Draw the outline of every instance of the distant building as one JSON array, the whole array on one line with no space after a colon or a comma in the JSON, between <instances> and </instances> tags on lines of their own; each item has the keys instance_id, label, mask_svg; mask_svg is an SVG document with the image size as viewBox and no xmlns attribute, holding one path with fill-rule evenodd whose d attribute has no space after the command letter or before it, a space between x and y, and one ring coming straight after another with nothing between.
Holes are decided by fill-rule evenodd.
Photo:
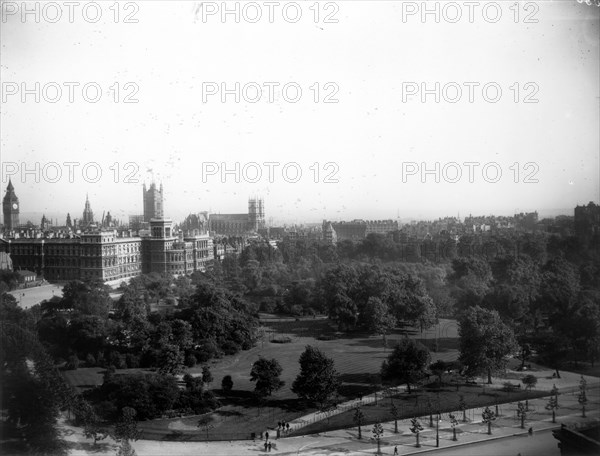
<instances>
[{"instance_id":1,"label":"distant building","mask_svg":"<svg viewBox=\"0 0 600 456\"><path fill-rule=\"evenodd\" d=\"M175 275L187 274L199 270L205 270L213 258L213 245L207 231L192 230L186 234L174 232L171 221L162 217L150 220L148 237L132 236L132 230L118 232L114 227L117 223L108 213L102 218L103 228L96 225L90 203L87 197L82 219L79 224L84 233L74 235L71 230L51 231L28 229L0 240L0 264L19 270L26 270L47 280L58 281L97 279L107 282L118 282L144 273L157 272ZM6 193L14 195L14 190L11 183ZM41 226L50 224L44 215Z\"/></svg>"},{"instance_id":2,"label":"distant building","mask_svg":"<svg viewBox=\"0 0 600 456\"><path fill-rule=\"evenodd\" d=\"M586 206L577 206L574 211L574 227L576 236L580 238L588 238L600 234L600 205L591 202Z\"/></svg>"},{"instance_id":3,"label":"distant building","mask_svg":"<svg viewBox=\"0 0 600 456\"><path fill-rule=\"evenodd\" d=\"M144 215L129 215L129 229L130 229L135 232L139 232L144 226L144 219L145 221Z\"/></svg>"},{"instance_id":4,"label":"distant building","mask_svg":"<svg viewBox=\"0 0 600 456\"><path fill-rule=\"evenodd\" d=\"M231 236L243 236L258 232L265 227L265 223L264 200L256 198L250 198L248 204L248 214L210 214L209 219L209 229L212 235Z\"/></svg>"},{"instance_id":5,"label":"distant building","mask_svg":"<svg viewBox=\"0 0 600 456\"><path fill-rule=\"evenodd\" d=\"M348 222L331 222L331 225L337 236L337 240L358 240L366 238L370 233L381 234L385 234L398 231L399 227L398 222L394 220L355 220ZM326 224L326 220L323 225L325 228Z\"/></svg>"},{"instance_id":6,"label":"distant building","mask_svg":"<svg viewBox=\"0 0 600 456\"><path fill-rule=\"evenodd\" d=\"M15 193L13 185L10 178L3 201L3 206L4 228L5 231L11 231L16 230L19 226L19 213L20 211L19 200Z\"/></svg>"},{"instance_id":7,"label":"distant building","mask_svg":"<svg viewBox=\"0 0 600 456\"><path fill-rule=\"evenodd\" d=\"M86 195L86 200L85 204L82 218L79 224L83 227L87 227L93 224L94 222L94 215L90 204L88 195Z\"/></svg>"},{"instance_id":8,"label":"distant building","mask_svg":"<svg viewBox=\"0 0 600 456\"><path fill-rule=\"evenodd\" d=\"M323 225L323 239L325 243L335 245L337 242L337 234L331 223L332 222L325 222L324 220Z\"/></svg>"},{"instance_id":9,"label":"distant building","mask_svg":"<svg viewBox=\"0 0 600 456\"><path fill-rule=\"evenodd\" d=\"M162 182L158 189L153 181L147 189L145 182L143 186L143 197L144 219L145 222L149 222L153 219L161 218L164 216L163 203L163 189Z\"/></svg>"}]
</instances>

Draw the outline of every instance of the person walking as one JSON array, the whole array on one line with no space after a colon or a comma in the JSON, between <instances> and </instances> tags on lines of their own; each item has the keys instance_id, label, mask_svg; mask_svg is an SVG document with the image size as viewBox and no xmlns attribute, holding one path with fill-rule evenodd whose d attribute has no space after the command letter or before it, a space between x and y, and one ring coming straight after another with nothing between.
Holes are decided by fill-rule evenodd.
<instances>
[{"instance_id":1,"label":"person walking","mask_svg":"<svg viewBox=\"0 0 600 456\"><path fill-rule=\"evenodd\" d=\"M265 441L268 441L269 439L269 435L268 431L266 432L265 433Z\"/></svg>"},{"instance_id":2,"label":"person walking","mask_svg":"<svg viewBox=\"0 0 600 456\"><path fill-rule=\"evenodd\" d=\"M264 446L264 450L266 453L268 445L268 444L265 440Z\"/></svg>"},{"instance_id":3,"label":"person walking","mask_svg":"<svg viewBox=\"0 0 600 456\"><path fill-rule=\"evenodd\" d=\"M272 448L272 445L270 441L268 444L268 452L270 452Z\"/></svg>"},{"instance_id":4,"label":"person walking","mask_svg":"<svg viewBox=\"0 0 600 456\"><path fill-rule=\"evenodd\" d=\"M398 456L399 452L398 454L398 448L396 445L394 448L394 452L393 454L394 456Z\"/></svg>"}]
</instances>

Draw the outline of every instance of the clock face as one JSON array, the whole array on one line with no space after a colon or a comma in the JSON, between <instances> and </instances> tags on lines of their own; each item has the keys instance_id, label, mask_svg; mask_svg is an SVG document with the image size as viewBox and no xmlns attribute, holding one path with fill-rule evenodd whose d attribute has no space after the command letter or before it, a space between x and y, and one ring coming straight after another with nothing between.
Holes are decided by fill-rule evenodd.
<instances>
[{"instance_id":1,"label":"clock face","mask_svg":"<svg viewBox=\"0 0 600 456\"><path fill-rule=\"evenodd\" d=\"M18 209L18 205L17 203L13 203L12 207L14 210Z\"/></svg>"}]
</instances>

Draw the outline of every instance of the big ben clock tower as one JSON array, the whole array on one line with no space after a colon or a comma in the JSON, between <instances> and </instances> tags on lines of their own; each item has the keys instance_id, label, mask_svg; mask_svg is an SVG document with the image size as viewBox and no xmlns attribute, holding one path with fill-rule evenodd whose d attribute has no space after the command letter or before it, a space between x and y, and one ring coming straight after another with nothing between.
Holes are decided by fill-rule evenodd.
<instances>
[{"instance_id":1,"label":"big ben clock tower","mask_svg":"<svg viewBox=\"0 0 600 456\"><path fill-rule=\"evenodd\" d=\"M14 188L9 178L9 181L3 201L4 229L8 231L16 229L19 225L19 213L20 209L19 205L19 201L14 191Z\"/></svg>"}]
</instances>

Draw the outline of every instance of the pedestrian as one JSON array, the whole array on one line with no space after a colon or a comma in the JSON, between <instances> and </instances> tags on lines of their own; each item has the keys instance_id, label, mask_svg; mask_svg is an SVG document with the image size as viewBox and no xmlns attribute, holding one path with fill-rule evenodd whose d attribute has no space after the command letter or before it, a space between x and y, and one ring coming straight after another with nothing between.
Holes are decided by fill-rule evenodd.
<instances>
[{"instance_id":1,"label":"pedestrian","mask_svg":"<svg viewBox=\"0 0 600 456\"><path fill-rule=\"evenodd\" d=\"M278 429L282 428L281 427L282 422L280 421L278 421Z\"/></svg>"},{"instance_id":2,"label":"pedestrian","mask_svg":"<svg viewBox=\"0 0 600 456\"><path fill-rule=\"evenodd\" d=\"M269 437L269 435L268 431L266 432L265 433L265 441L268 441Z\"/></svg>"},{"instance_id":3,"label":"pedestrian","mask_svg":"<svg viewBox=\"0 0 600 456\"><path fill-rule=\"evenodd\" d=\"M398 451L398 449L396 445L394 448L394 456L397 456L399 454Z\"/></svg>"},{"instance_id":4,"label":"pedestrian","mask_svg":"<svg viewBox=\"0 0 600 456\"><path fill-rule=\"evenodd\" d=\"M288 432L290 431L290 427L289 423L290 422L286 423L286 428Z\"/></svg>"},{"instance_id":5,"label":"pedestrian","mask_svg":"<svg viewBox=\"0 0 600 456\"><path fill-rule=\"evenodd\" d=\"M266 453L268 445L268 444L265 440L264 446L264 450Z\"/></svg>"},{"instance_id":6,"label":"pedestrian","mask_svg":"<svg viewBox=\"0 0 600 456\"><path fill-rule=\"evenodd\" d=\"M272 447L272 445L270 441L268 444L268 452L270 452Z\"/></svg>"},{"instance_id":7,"label":"pedestrian","mask_svg":"<svg viewBox=\"0 0 600 456\"><path fill-rule=\"evenodd\" d=\"M528 431L529 435L532 435L533 433L533 429L531 426Z\"/></svg>"}]
</instances>

